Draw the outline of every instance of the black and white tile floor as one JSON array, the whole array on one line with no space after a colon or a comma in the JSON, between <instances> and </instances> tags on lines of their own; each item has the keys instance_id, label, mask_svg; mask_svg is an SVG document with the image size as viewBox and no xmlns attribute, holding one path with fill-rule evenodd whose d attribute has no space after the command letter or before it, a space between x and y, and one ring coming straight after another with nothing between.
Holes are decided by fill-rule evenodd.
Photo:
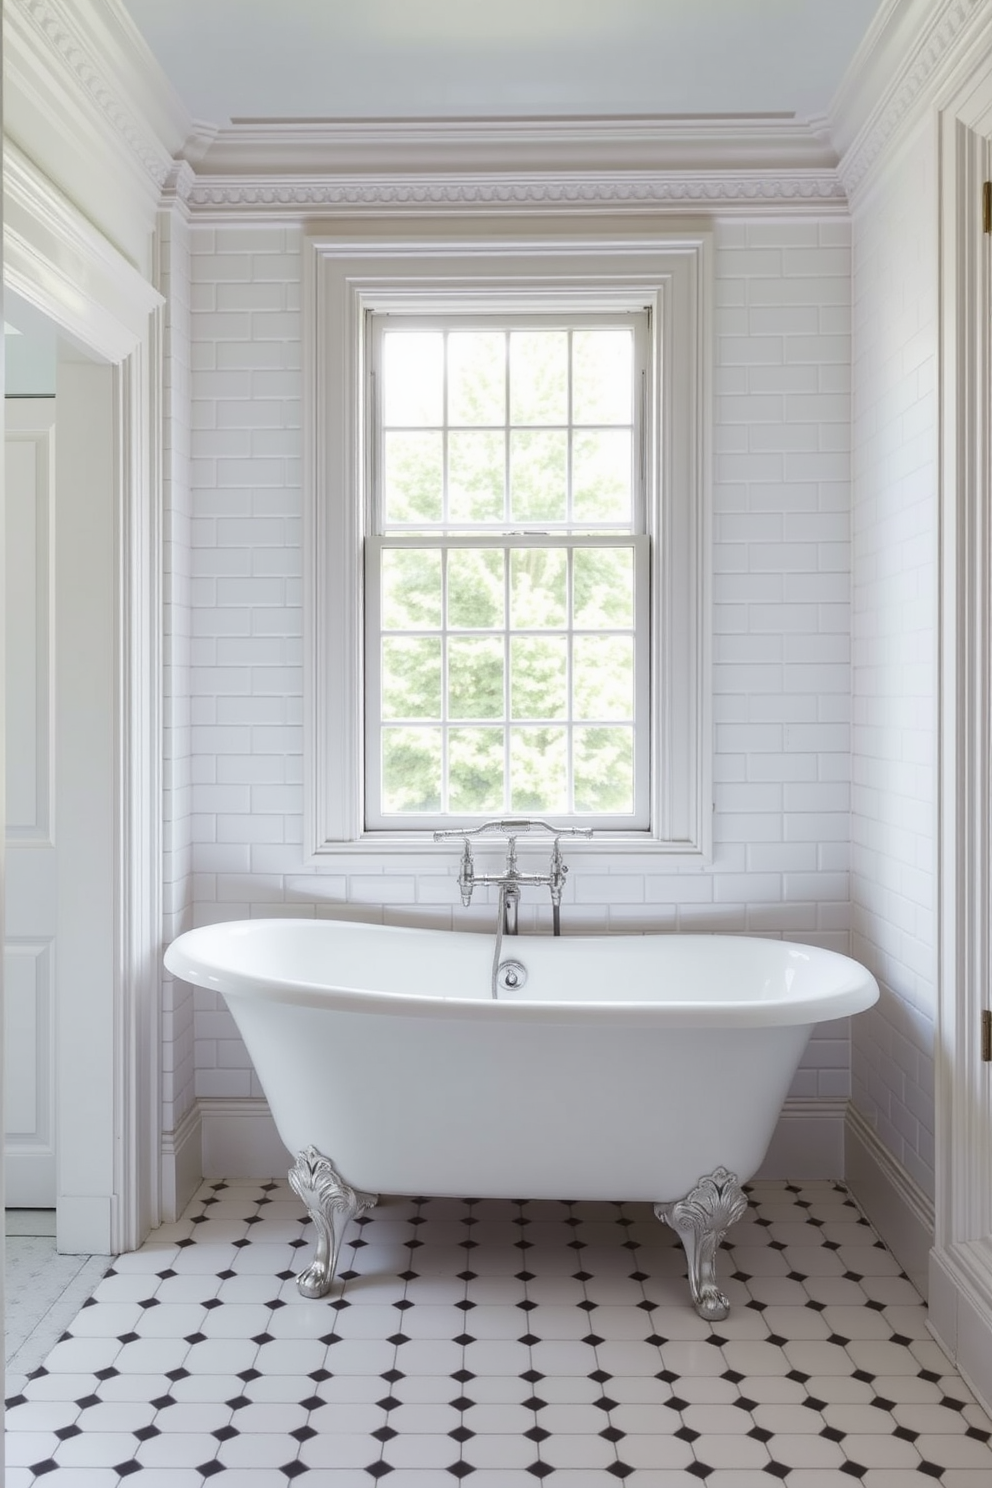
<instances>
[{"instance_id":1,"label":"black and white tile floor","mask_svg":"<svg viewBox=\"0 0 992 1488\"><path fill-rule=\"evenodd\" d=\"M731 1232L720 1270L733 1305L729 1318L714 1327L700 1321L689 1304L681 1246L645 1205L390 1198L349 1230L336 1289L321 1302L301 1299L292 1278L306 1258L311 1233L286 1183L206 1183L179 1224L157 1231L141 1251L119 1257L40 1369L12 1383L7 1418L7 1487L116 1488L133 1480L144 1488L296 1488L440 1488L469 1478L472 1488L606 1488L621 1481L631 1488L851 1488L910 1488L928 1481L950 1488L991 1488L992 1425L926 1329L920 1298L841 1187L828 1183L752 1185L750 1215Z\"/></svg>"}]
</instances>

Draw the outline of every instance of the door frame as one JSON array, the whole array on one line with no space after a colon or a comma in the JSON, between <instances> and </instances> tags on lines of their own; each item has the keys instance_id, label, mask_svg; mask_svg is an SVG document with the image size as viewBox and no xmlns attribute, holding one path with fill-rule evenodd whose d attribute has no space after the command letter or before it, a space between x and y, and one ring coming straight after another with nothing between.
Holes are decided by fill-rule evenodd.
<instances>
[{"instance_id":1,"label":"door frame","mask_svg":"<svg viewBox=\"0 0 992 1488\"><path fill-rule=\"evenodd\" d=\"M108 1157L113 1192L73 1197L72 1248L112 1254L137 1247L160 1218L161 1084L161 606L160 602L162 481L161 431L162 295L75 208L10 140L3 140L4 283L88 351L112 364L116 551L114 557L115 656L114 753L114 908L113 1045L107 1067L113 1088L112 1116L92 1112L71 1087L62 1091L56 1118L56 1151L60 1129L85 1127L85 1144ZM75 1193L72 1173L61 1173L60 1193Z\"/></svg>"},{"instance_id":2,"label":"door frame","mask_svg":"<svg viewBox=\"0 0 992 1488\"><path fill-rule=\"evenodd\" d=\"M939 982L936 1081L937 1136L935 1242L930 1258L930 1326L987 1406L992 1400L992 1066L981 1059L981 1011L992 1006L992 485L992 237L983 228L983 185L992 170L992 69L982 52L969 74L957 77L937 106L939 337L940 682L939 687Z\"/></svg>"}]
</instances>

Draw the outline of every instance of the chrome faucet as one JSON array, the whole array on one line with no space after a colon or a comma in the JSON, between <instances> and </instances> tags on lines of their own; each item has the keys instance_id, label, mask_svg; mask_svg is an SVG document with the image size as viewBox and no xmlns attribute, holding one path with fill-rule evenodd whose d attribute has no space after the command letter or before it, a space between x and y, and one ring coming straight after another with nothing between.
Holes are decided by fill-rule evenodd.
<instances>
[{"instance_id":1,"label":"chrome faucet","mask_svg":"<svg viewBox=\"0 0 992 1488\"><path fill-rule=\"evenodd\" d=\"M560 907L568 869L563 860L560 844L562 836L592 837L592 829L575 827L557 827L542 819L505 818L489 821L477 827L448 829L434 832L434 841L461 840L463 845L459 868L458 881L463 905L469 907L476 884L499 886L498 928L502 934L516 935L518 931L518 914L521 885L549 886L552 904L554 935L560 935ZM534 830L543 832L553 837L549 867L546 873L521 873L517 865L517 838ZM506 859L502 874L476 874L471 841L486 835L499 835L507 839Z\"/></svg>"}]
</instances>

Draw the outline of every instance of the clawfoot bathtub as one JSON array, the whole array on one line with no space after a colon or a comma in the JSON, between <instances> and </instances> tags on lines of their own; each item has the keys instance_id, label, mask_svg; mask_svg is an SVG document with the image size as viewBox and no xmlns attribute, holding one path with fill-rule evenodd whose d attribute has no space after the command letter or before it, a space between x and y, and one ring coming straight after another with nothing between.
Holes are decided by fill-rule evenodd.
<instances>
[{"instance_id":1,"label":"clawfoot bathtub","mask_svg":"<svg viewBox=\"0 0 992 1488\"><path fill-rule=\"evenodd\" d=\"M317 1227L316 1255L299 1280L304 1295L320 1296L331 1286L343 1227L381 1191L397 1194L649 1201L684 1241L693 1300L701 1316L717 1321L729 1306L716 1281L716 1253L725 1231L747 1208L741 1187L760 1166L813 1024L868 1008L879 995L873 977L855 961L822 949L750 937L675 935L516 939L513 953L522 969L494 1002L490 994L491 938L477 934L374 926L337 921L272 919L218 924L185 933L168 948L165 965L179 978L223 993L256 1068L280 1136L296 1161L289 1178Z\"/></svg>"}]
</instances>

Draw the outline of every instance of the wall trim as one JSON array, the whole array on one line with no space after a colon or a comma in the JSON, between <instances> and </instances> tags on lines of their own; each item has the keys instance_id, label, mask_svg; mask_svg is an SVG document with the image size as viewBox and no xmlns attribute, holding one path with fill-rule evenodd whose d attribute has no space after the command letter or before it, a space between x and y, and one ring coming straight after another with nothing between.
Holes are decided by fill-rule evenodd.
<instances>
[{"instance_id":1,"label":"wall trim","mask_svg":"<svg viewBox=\"0 0 992 1488\"><path fill-rule=\"evenodd\" d=\"M921 1187L894 1157L862 1114L852 1104L847 1111L845 1127L845 1182L863 1211L922 1296L927 1298L929 1258L934 1236L934 1204Z\"/></svg>"},{"instance_id":2,"label":"wall trim","mask_svg":"<svg viewBox=\"0 0 992 1488\"><path fill-rule=\"evenodd\" d=\"M682 212L701 207L750 213L770 204L780 211L821 214L847 212L847 196L833 168L827 169L738 173L716 170L699 172L618 170L606 172L560 170L553 172L423 173L353 176L337 175L303 178L286 175L215 177L200 175L183 187L193 220L205 222L230 218L296 221L315 212L338 215L412 212L420 216L432 214L547 211L566 212Z\"/></svg>"},{"instance_id":3,"label":"wall trim","mask_svg":"<svg viewBox=\"0 0 992 1488\"><path fill-rule=\"evenodd\" d=\"M970 56L973 64L981 32L989 28L990 15L984 0L885 0L849 67L824 122L840 156L839 177L852 203L888 158L889 150L935 101L939 93Z\"/></svg>"},{"instance_id":4,"label":"wall trim","mask_svg":"<svg viewBox=\"0 0 992 1488\"><path fill-rule=\"evenodd\" d=\"M174 1223L193 1196L202 1179L202 1111L195 1101L172 1131L163 1132L161 1142L161 1223Z\"/></svg>"},{"instance_id":5,"label":"wall trim","mask_svg":"<svg viewBox=\"0 0 992 1488\"><path fill-rule=\"evenodd\" d=\"M278 1135L265 1098L200 1097L197 1104L202 1127L202 1169L204 1178L235 1177L268 1178L286 1173L292 1162ZM756 1176L765 1179L843 1179L845 1101L792 1099L786 1101L765 1162Z\"/></svg>"}]
</instances>

